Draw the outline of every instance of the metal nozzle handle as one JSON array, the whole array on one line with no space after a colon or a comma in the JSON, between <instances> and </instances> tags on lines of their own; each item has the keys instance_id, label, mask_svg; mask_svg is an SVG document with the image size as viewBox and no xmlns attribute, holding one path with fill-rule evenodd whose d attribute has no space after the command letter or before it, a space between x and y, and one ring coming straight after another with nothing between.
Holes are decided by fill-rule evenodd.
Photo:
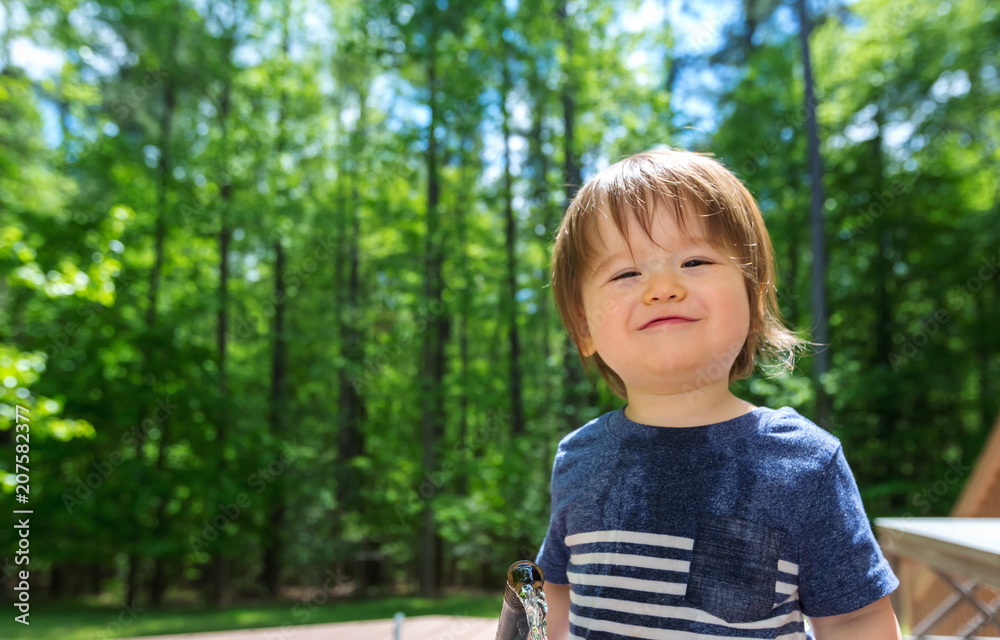
<instances>
[{"instance_id":1,"label":"metal nozzle handle","mask_svg":"<svg viewBox=\"0 0 1000 640\"><path fill-rule=\"evenodd\" d=\"M497 632L496 640L529 640L529 627L526 613L523 604L518 596L518 592L524 585L529 584L536 590L542 590L544 583L544 574L539 566L529 560L522 560L514 563L509 567L501 614Z\"/></svg>"}]
</instances>

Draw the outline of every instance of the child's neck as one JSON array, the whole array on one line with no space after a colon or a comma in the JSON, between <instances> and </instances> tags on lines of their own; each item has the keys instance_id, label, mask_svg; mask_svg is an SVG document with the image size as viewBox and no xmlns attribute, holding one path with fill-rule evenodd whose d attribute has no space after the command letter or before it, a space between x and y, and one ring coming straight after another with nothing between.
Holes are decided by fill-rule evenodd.
<instances>
[{"instance_id":1,"label":"child's neck","mask_svg":"<svg viewBox=\"0 0 1000 640\"><path fill-rule=\"evenodd\" d=\"M626 417L634 422L647 425L674 428L692 427L718 423L741 416L756 408L756 406L737 397L730 392L727 385L720 383L685 392L661 394L654 394L628 390L628 402L624 412Z\"/></svg>"}]
</instances>

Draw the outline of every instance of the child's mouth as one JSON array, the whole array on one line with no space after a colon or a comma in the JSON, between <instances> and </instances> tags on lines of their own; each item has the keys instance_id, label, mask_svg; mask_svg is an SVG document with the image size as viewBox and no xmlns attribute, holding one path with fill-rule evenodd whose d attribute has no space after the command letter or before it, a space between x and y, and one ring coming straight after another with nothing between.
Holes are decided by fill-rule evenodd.
<instances>
[{"instance_id":1,"label":"child's mouth","mask_svg":"<svg viewBox=\"0 0 1000 640\"><path fill-rule=\"evenodd\" d=\"M662 325L685 324L696 321L696 320L683 317L668 317L654 320L643 326L642 329L647 329Z\"/></svg>"}]
</instances>

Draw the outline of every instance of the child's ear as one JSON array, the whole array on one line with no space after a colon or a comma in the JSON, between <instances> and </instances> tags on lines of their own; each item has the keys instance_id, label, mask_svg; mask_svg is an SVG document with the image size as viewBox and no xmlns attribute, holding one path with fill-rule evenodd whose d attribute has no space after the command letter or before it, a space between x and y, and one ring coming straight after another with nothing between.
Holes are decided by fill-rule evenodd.
<instances>
[{"instance_id":1,"label":"child's ear","mask_svg":"<svg viewBox=\"0 0 1000 640\"><path fill-rule=\"evenodd\" d=\"M596 352L596 348L591 337L588 324L585 316L582 313L580 316L581 328L583 332L583 336L580 347L584 356L588 357L593 356Z\"/></svg>"}]
</instances>

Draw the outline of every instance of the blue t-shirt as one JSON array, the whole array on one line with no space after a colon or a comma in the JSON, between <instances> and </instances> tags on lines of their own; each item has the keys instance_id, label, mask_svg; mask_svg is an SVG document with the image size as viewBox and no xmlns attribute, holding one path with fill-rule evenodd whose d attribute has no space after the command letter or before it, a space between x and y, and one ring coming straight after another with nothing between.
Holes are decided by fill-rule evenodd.
<instances>
[{"instance_id":1,"label":"blue t-shirt","mask_svg":"<svg viewBox=\"0 0 1000 640\"><path fill-rule=\"evenodd\" d=\"M629 421L622 409L603 414L561 440L553 463L551 521L536 561L549 583L571 585L570 639L665 638L672 640L719 637L809 639L803 617L841 614L857 610L891 593L899 584L872 534L856 484L838 440L788 406L777 410L759 407L742 416L715 424L686 428L663 428Z\"/></svg>"}]
</instances>

